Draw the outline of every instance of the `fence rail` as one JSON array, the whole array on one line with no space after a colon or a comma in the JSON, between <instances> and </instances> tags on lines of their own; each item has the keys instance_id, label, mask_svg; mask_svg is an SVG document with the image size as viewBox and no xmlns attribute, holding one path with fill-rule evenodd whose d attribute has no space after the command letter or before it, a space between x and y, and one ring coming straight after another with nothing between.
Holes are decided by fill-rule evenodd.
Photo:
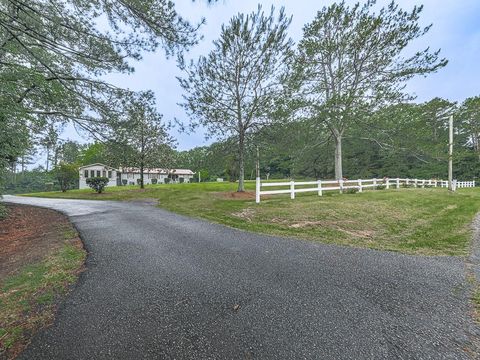
<instances>
[{"instance_id":1,"label":"fence rail","mask_svg":"<svg viewBox=\"0 0 480 360\"><path fill-rule=\"evenodd\" d=\"M361 192L365 189L371 188L375 189L379 186L383 186L387 189L394 188L399 189L402 185L425 188L425 186L434 187L440 187L444 188L448 187L448 181L435 179L428 179L389 178L373 179L341 180L326 180L306 181L294 182L296 181L282 182L266 182L262 183L260 178L256 178L256 203L260 203L261 197L263 195L290 194L291 199L295 199L295 193L313 192L317 192L320 197L326 191L338 191L342 194L344 190L355 189ZM475 187L475 181L461 181L453 180L453 190L460 188ZM280 188L287 187L287 189L261 190L263 188L270 188L273 187ZM305 187L310 185L314 187Z\"/></svg>"}]
</instances>

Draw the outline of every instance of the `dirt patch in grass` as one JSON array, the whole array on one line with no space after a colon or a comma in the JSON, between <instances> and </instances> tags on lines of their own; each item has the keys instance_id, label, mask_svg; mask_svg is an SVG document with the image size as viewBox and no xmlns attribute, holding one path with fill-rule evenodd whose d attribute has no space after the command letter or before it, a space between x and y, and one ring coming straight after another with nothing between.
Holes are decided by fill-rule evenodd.
<instances>
[{"instance_id":1,"label":"dirt patch in grass","mask_svg":"<svg viewBox=\"0 0 480 360\"><path fill-rule=\"evenodd\" d=\"M244 219L247 221L251 222L255 214L255 210L251 208L246 208L241 211L233 213L231 215L238 218Z\"/></svg>"},{"instance_id":2,"label":"dirt patch in grass","mask_svg":"<svg viewBox=\"0 0 480 360\"><path fill-rule=\"evenodd\" d=\"M65 239L64 231L70 230L71 226L66 217L56 211L47 209L22 205L7 205L8 213L8 217L0 221L0 281L8 275L13 273L25 265L42 260L47 255L63 246Z\"/></svg>"},{"instance_id":3,"label":"dirt patch in grass","mask_svg":"<svg viewBox=\"0 0 480 360\"><path fill-rule=\"evenodd\" d=\"M330 221L302 221L289 225L290 228L296 229L316 227L322 227L331 228L339 231L349 235L353 237L368 239L368 238L372 238L375 234L374 230L351 229L347 229L343 227L341 223L340 224Z\"/></svg>"},{"instance_id":4,"label":"dirt patch in grass","mask_svg":"<svg viewBox=\"0 0 480 360\"><path fill-rule=\"evenodd\" d=\"M82 270L86 254L76 231L65 216L52 210L22 205L8 205L8 216L0 222L0 359L14 359L28 343L30 338L40 329L51 324L58 304L67 293L71 285L76 282L78 275Z\"/></svg>"},{"instance_id":5,"label":"dirt patch in grass","mask_svg":"<svg viewBox=\"0 0 480 360\"><path fill-rule=\"evenodd\" d=\"M255 200L255 192L253 191L246 191L242 192L220 192L216 193L217 196L224 199L230 199L251 200Z\"/></svg>"}]
</instances>

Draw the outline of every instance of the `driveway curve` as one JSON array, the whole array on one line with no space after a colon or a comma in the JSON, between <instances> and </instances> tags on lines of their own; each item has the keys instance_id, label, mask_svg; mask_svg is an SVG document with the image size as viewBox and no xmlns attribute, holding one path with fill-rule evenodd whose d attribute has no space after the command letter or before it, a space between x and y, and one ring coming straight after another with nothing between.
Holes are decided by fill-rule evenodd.
<instances>
[{"instance_id":1,"label":"driveway curve","mask_svg":"<svg viewBox=\"0 0 480 360\"><path fill-rule=\"evenodd\" d=\"M49 207L67 214L78 230L88 250L87 271L82 274L77 285L60 308L53 326L40 332L22 355L21 359L412 359L467 359L476 330L469 314L469 286L466 280L464 260L460 258L410 256L394 253L319 244L312 242L254 234L178 215L155 207L142 204L100 201L46 199L5 196L4 201Z\"/></svg>"}]
</instances>

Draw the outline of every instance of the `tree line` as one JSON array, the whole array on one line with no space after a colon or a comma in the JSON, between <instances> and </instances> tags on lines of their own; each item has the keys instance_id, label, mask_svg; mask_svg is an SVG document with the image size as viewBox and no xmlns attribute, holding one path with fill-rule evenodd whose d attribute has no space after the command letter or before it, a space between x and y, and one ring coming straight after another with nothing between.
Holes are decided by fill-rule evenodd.
<instances>
[{"instance_id":1,"label":"tree line","mask_svg":"<svg viewBox=\"0 0 480 360\"><path fill-rule=\"evenodd\" d=\"M351 178L396 177L425 178L447 178L448 144L448 116L453 114L455 127L454 150L454 177L460 179L475 179L480 177L480 152L478 147L480 111L480 97L472 97L459 104L442 99L436 98L424 103L401 103L384 108L358 123L354 123L344 135L343 170L345 177ZM262 178L335 179L335 164L334 160L335 140L328 129L318 131L314 120L304 119L300 121L274 124L249 137L248 146L245 152L245 175L247 179L255 179L256 150L259 149L260 174ZM235 139L231 138L214 144L176 153L175 163L179 166L202 172L201 179L213 181L219 177L235 182L239 178L237 149Z\"/></svg>"},{"instance_id":2,"label":"tree line","mask_svg":"<svg viewBox=\"0 0 480 360\"><path fill-rule=\"evenodd\" d=\"M410 46L432 29L420 26L421 6L408 10L401 9L394 1L379 9L374 0L349 6L342 2L323 7L303 29L303 37L296 45L287 33L292 19L283 8L265 10L260 6L251 14L239 14L223 25L211 51L195 60L186 60L185 52L200 41L198 30L203 22L192 24L184 20L167 0L83 1L51 1L47 4L38 1L0 0L1 119L0 126L0 157L3 179L12 177L19 165L23 174L34 148L42 147L47 153L46 173L63 163L79 163L78 149L75 161L67 156L72 142L62 144L57 137L67 122L95 139L97 143L79 151L83 154L98 149L107 165L145 167L186 167L199 172L205 180L224 177L238 182L238 191L244 191L244 180L253 177L256 149L260 152L261 170L265 177L295 177L330 178L384 176L443 177L446 159L446 118L453 114L456 120L456 176L475 177L479 153L479 97L468 98L461 105L437 98L420 105L406 90L406 84L412 78L437 72L448 64L438 50L424 49L411 53ZM166 56L176 56L182 75L177 78L184 92L181 104L189 118L179 124L182 130L193 132L201 125L217 141L210 146L175 152L169 125L158 111L152 91L136 92L114 86L100 79L111 72L132 73L131 60L140 60L142 52L153 51L163 48ZM98 30L95 20L104 15L111 25L108 30Z\"/></svg>"}]
</instances>

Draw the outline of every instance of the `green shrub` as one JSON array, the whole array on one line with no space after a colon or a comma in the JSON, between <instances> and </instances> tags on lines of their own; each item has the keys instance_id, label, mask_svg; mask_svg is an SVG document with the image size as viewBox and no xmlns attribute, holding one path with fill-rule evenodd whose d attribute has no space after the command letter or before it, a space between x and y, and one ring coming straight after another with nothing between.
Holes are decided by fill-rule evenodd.
<instances>
[{"instance_id":1,"label":"green shrub","mask_svg":"<svg viewBox=\"0 0 480 360\"><path fill-rule=\"evenodd\" d=\"M66 192L69 189L75 187L79 176L78 171L78 167L73 164L61 163L54 168L53 173L59 185L62 192Z\"/></svg>"},{"instance_id":2,"label":"green shrub","mask_svg":"<svg viewBox=\"0 0 480 360\"><path fill-rule=\"evenodd\" d=\"M151 179L151 183L153 184L157 184L157 179Z\"/></svg>"},{"instance_id":3,"label":"green shrub","mask_svg":"<svg viewBox=\"0 0 480 360\"><path fill-rule=\"evenodd\" d=\"M385 190L386 189L386 185L377 185L376 189L379 190Z\"/></svg>"},{"instance_id":4,"label":"green shrub","mask_svg":"<svg viewBox=\"0 0 480 360\"><path fill-rule=\"evenodd\" d=\"M128 184L128 180L126 179L122 179L122 181L121 181L123 186L126 186Z\"/></svg>"},{"instance_id":5,"label":"green shrub","mask_svg":"<svg viewBox=\"0 0 480 360\"><path fill-rule=\"evenodd\" d=\"M170 182L171 179L169 178L165 178L164 180L165 184L171 183Z\"/></svg>"},{"instance_id":6,"label":"green shrub","mask_svg":"<svg viewBox=\"0 0 480 360\"><path fill-rule=\"evenodd\" d=\"M91 178L87 178L86 181L87 185L98 193L102 193L105 187L108 183L109 182L109 178L105 177L93 177Z\"/></svg>"}]
</instances>

